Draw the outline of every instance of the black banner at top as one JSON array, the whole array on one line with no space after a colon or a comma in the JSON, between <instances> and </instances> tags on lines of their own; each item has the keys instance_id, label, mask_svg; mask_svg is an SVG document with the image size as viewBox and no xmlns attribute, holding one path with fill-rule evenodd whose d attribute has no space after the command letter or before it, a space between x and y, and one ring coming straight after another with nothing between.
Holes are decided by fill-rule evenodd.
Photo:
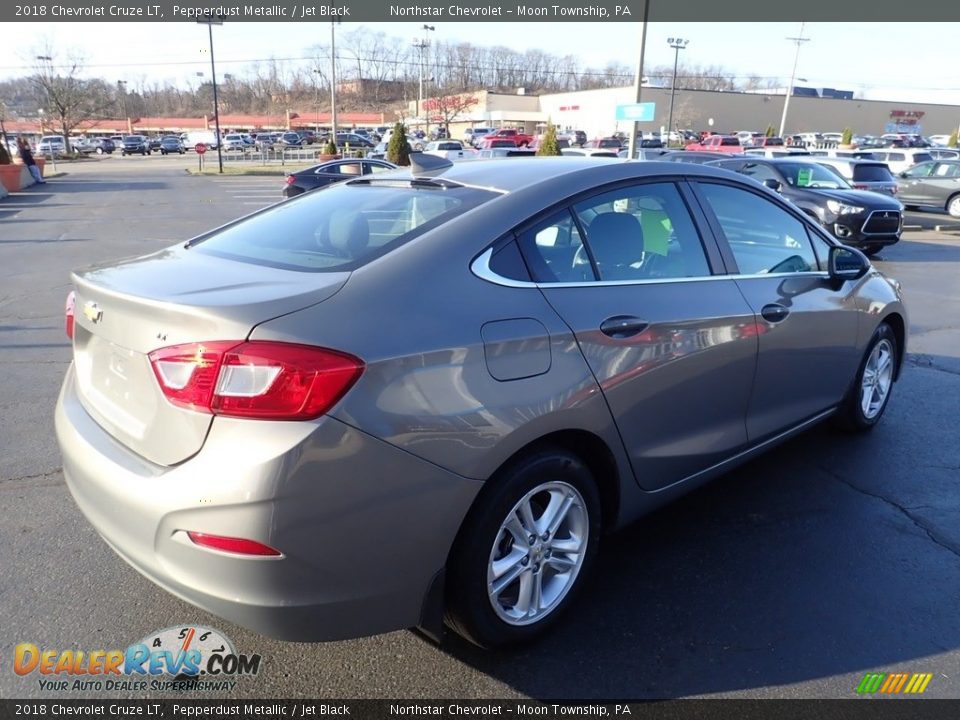
<instances>
[{"instance_id":1,"label":"black banner at top","mask_svg":"<svg viewBox=\"0 0 960 720\"><path fill-rule=\"evenodd\" d=\"M861 22L867 16L871 22L898 21L932 21L944 23L945 39L957 30L946 25L950 21L960 21L960 3L937 0L917 0L907 3L890 0L876 0L868 4L851 0L805 0L801 2L772 2L768 0L735 0L729 3L710 0L623 0L551 0L526 2L515 0L419 0L250 0L237 2L229 0L152 0L122 3L111 0L36 0L32 2L0 3L0 22L195 22L208 18L225 22L308 22L334 20L354 22L406 21L479 22L640 22L689 21L731 23L716 29L721 33L737 33L736 22L780 21ZM864 23L862 34L854 30L851 39L859 43L869 32L869 23Z\"/></svg>"}]
</instances>

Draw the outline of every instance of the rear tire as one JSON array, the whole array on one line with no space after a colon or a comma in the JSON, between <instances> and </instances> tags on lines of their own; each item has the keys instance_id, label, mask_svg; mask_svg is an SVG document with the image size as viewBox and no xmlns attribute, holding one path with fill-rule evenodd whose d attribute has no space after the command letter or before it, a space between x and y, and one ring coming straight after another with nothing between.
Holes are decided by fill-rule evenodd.
<instances>
[{"instance_id":1,"label":"rear tire","mask_svg":"<svg viewBox=\"0 0 960 720\"><path fill-rule=\"evenodd\" d=\"M845 430L856 432L865 432L873 429L882 417L893 389L894 378L899 361L899 350L896 336L889 324L883 323L878 326L869 343L854 380L836 417L838 424Z\"/></svg>"},{"instance_id":2,"label":"rear tire","mask_svg":"<svg viewBox=\"0 0 960 720\"><path fill-rule=\"evenodd\" d=\"M447 565L448 626L480 647L491 648L530 641L553 626L581 589L596 557L601 526L599 493L592 474L578 456L560 448L546 446L513 462L486 487L462 526Z\"/></svg>"},{"instance_id":3,"label":"rear tire","mask_svg":"<svg viewBox=\"0 0 960 720\"><path fill-rule=\"evenodd\" d=\"M960 218L960 193L950 198L947 203L946 208L947 211L950 216L956 218Z\"/></svg>"}]
</instances>

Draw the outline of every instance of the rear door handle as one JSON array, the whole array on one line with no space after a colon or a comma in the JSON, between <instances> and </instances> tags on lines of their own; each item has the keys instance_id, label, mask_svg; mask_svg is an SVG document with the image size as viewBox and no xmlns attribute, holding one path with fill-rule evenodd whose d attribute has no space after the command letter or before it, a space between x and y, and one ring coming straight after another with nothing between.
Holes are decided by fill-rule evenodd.
<instances>
[{"instance_id":1,"label":"rear door handle","mask_svg":"<svg viewBox=\"0 0 960 720\"><path fill-rule=\"evenodd\" d=\"M786 307L777 303L773 303L764 306L761 310L761 316L766 320L773 323L779 322L785 319L789 314L790 310Z\"/></svg>"},{"instance_id":2,"label":"rear door handle","mask_svg":"<svg viewBox=\"0 0 960 720\"><path fill-rule=\"evenodd\" d=\"M600 326L600 330L606 335L612 338L620 339L629 338L642 332L649 326L649 322L633 316L618 315L609 318L603 321Z\"/></svg>"}]
</instances>

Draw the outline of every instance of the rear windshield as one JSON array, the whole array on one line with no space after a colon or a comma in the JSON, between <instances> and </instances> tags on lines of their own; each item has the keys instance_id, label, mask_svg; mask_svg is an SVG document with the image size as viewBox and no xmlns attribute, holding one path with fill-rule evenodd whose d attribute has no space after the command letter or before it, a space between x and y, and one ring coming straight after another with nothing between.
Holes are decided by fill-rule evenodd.
<instances>
[{"instance_id":1,"label":"rear windshield","mask_svg":"<svg viewBox=\"0 0 960 720\"><path fill-rule=\"evenodd\" d=\"M721 143L719 143L723 146L740 146L739 138L732 137L734 138L722 138Z\"/></svg>"},{"instance_id":2,"label":"rear windshield","mask_svg":"<svg viewBox=\"0 0 960 720\"><path fill-rule=\"evenodd\" d=\"M471 188L430 185L411 185L407 180L363 182L333 186L274 206L193 242L190 246L198 252L261 265L299 271L318 272L335 272L353 270L394 249L472 208L498 196L495 192Z\"/></svg>"},{"instance_id":3,"label":"rear windshield","mask_svg":"<svg viewBox=\"0 0 960 720\"><path fill-rule=\"evenodd\" d=\"M853 166L853 180L856 182L894 182L894 179L888 168L882 164L870 165L872 164L857 164Z\"/></svg>"}]
</instances>

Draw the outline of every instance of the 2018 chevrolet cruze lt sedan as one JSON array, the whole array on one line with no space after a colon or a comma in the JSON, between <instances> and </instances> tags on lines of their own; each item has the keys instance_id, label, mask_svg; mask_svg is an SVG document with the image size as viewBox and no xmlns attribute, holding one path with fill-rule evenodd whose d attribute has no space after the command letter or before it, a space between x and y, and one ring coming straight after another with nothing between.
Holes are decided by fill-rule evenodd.
<instances>
[{"instance_id":1,"label":"2018 chevrolet cruze lt sedan","mask_svg":"<svg viewBox=\"0 0 960 720\"><path fill-rule=\"evenodd\" d=\"M114 550L147 577L181 598L262 633L293 640L339 639L416 626L438 634L444 622L484 647L532 639L555 622L583 585L602 535L830 416L859 431L880 421L904 356L906 315L897 283L882 276L857 250L839 245L797 209L749 178L698 165L575 158L533 158L406 169L364 176L279 204L157 253L74 273L66 320L75 353L56 407L56 427L68 485L80 509Z\"/></svg>"}]
</instances>

